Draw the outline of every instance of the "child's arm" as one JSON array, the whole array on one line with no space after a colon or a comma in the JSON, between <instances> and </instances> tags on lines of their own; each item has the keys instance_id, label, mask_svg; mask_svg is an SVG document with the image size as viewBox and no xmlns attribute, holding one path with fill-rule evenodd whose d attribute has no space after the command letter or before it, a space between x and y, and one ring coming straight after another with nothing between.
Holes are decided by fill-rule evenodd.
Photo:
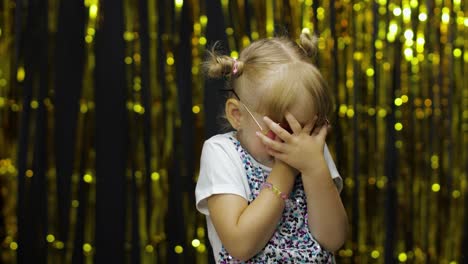
<instances>
[{"instance_id":1,"label":"child's arm","mask_svg":"<svg viewBox=\"0 0 468 264\"><path fill-rule=\"evenodd\" d=\"M254 201L249 205L245 199L237 195L229 194L220 194L211 196L208 200L208 206L209 212L217 233L227 251L235 258L244 261L249 259L257 254L267 243L271 238L275 230L283 212L286 203L272 191L268 189L263 189ZM288 194L292 190L295 180L295 175L292 168L288 165L280 161L276 161L274 166L267 180L283 192Z\"/></svg>"},{"instance_id":2,"label":"child's arm","mask_svg":"<svg viewBox=\"0 0 468 264\"><path fill-rule=\"evenodd\" d=\"M308 217L309 227L311 232L320 244L326 249L333 252L339 249L345 241L347 232L347 216L338 191L330 175L330 172L322 153L320 157L314 158L314 165L308 169L301 171L303 184L307 199Z\"/></svg>"},{"instance_id":3,"label":"child's arm","mask_svg":"<svg viewBox=\"0 0 468 264\"><path fill-rule=\"evenodd\" d=\"M346 239L347 227L347 215L337 190L333 182L323 154L327 130L327 126L316 128L312 133L316 118L302 127L294 117L289 113L285 116L294 134L290 134L268 118L264 119L270 129L281 138L283 142L274 141L260 134L259 135L265 145L272 149L271 155L297 169L302 173L302 178L307 199L308 217L309 227L315 238L323 247L329 251L335 251L341 247Z\"/></svg>"}]
</instances>

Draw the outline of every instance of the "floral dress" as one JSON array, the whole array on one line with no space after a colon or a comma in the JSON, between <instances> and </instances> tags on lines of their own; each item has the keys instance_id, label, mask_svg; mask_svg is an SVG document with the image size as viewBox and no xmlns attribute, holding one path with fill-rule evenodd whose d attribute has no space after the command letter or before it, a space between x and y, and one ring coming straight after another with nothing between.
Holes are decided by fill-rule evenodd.
<instances>
[{"instance_id":1,"label":"floral dress","mask_svg":"<svg viewBox=\"0 0 468 264\"><path fill-rule=\"evenodd\" d=\"M281 219L275 232L266 246L255 256L247 261L243 262L232 258L223 246L220 252L219 263L322 263L334 263L334 259L332 254L321 247L313 237L309 231L308 224L307 207L306 198L301 177L297 177L293 190L290 195ZM258 164L248 152L241 146L239 141L231 135L229 138L235 146L242 160L251 192L248 203L251 203L258 195L262 186L270 172Z\"/></svg>"}]
</instances>

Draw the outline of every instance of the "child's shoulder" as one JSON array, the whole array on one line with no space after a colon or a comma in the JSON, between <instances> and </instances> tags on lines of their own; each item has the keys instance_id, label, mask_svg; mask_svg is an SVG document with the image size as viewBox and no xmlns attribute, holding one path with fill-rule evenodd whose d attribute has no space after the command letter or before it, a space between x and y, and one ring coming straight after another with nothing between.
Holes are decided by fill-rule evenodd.
<instances>
[{"instance_id":1,"label":"child's shoulder","mask_svg":"<svg viewBox=\"0 0 468 264\"><path fill-rule=\"evenodd\" d=\"M203 147L202 153L202 157L205 156L214 157L221 158L219 156L224 156L232 158L232 157L236 156L237 151L235 145L236 140L235 137L234 132L227 132L227 133L215 135L205 141Z\"/></svg>"},{"instance_id":2,"label":"child's shoulder","mask_svg":"<svg viewBox=\"0 0 468 264\"><path fill-rule=\"evenodd\" d=\"M220 134L215 135L205 141L203 147L201 155L202 164L205 161L211 162L216 161L215 163L233 163L240 162L240 158L237 150L236 145L237 140L233 131L228 133Z\"/></svg>"},{"instance_id":3,"label":"child's shoulder","mask_svg":"<svg viewBox=\"0 0 468 264\"><path fill-rule=\"evenodd\" d=\"M205 141L205 145L228 145L232 145L233 140L235 136L233 131L228 132L223 134L218 134L213 136Z\"/></svg>"}]
</instances>

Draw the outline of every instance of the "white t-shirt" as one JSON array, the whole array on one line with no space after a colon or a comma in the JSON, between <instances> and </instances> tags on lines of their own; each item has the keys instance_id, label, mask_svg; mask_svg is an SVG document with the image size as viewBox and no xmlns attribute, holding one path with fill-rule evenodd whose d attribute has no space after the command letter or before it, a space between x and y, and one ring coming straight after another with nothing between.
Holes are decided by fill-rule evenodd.
<instances>
[{"instance_id":1,"label":"white t-shirt","mask_svg":"<svg viewBox=\"0 0 468 264\"><path fill-rule=\"evenodd\" d=\"M200 172L195 192L196 198L196 209L206 216L208 235L216 262L219 262L219 255L222 245L211 220L207 204L207 199L211 196L217 194L236 194L248 201L251 196L251 189L248 182L245 167L236 146L233 142L234 132L216 135L205 141L202 151L201 157ZM327 146L325 145L324 152L324 156L332 177L339 191L342 189L342 179L337 170ZM267 173L271 172L271 168L263 165L252 159L250 160L255 166L259 167Z\"/></svg>"}]
</instances>

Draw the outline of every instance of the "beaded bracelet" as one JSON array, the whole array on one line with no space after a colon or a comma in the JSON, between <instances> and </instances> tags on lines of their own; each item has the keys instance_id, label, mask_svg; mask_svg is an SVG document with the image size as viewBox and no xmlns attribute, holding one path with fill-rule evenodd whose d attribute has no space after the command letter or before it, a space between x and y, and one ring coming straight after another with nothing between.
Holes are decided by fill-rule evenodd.
<instances>
[{"instance_id":1,"label":"beaded bracelet","mask_svg":"<svg viewBox=\"0 0 468 264\"><path fill-rule=\"evenodd\" d=\"M277 196L286 201L288 199L288 195L287 194L280 191L277 187L272 184L268 182L264 182L261 187L262 190L266 188L271 189Z\"/></svg>"}]
</instances>

